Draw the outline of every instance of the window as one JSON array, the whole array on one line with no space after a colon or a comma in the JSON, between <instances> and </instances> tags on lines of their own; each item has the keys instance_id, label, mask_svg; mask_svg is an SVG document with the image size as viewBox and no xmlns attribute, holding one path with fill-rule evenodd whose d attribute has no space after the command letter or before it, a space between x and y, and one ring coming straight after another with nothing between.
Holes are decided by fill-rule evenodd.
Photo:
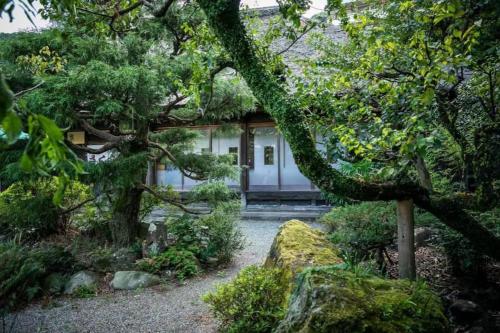
<instances>
[{"instance_id":1,"label":"window","mask_svg":"<svg viewBox=\"0 0 500 333\"><path fill-rule=\"evenodd\" d=\"M228 153L232 155L233 155L233 165L238 165L238 147L229 147L228 149Z\"/></svg>"},{"instance_id":2,"label":"window","mask_svg":"<svg viewBox=\"0 0 500 333\"><path fill-rule=\"evenodd\" d=\"M264 165L274 165L274 147L272 146L265 146L264 149Z\"/></svg>"}]
</instances>

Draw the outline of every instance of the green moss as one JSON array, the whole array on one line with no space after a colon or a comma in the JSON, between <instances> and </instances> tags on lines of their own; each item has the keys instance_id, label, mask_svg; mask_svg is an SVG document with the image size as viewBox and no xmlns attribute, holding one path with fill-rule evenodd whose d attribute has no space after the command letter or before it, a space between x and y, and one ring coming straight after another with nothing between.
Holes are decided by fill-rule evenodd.
<instances>
[{"instance_id":1,"label":"green moss","mask_svg":"<svg viewBox=\"0 0 500 333\"><path fill-rule=\"evenodd\" d=\"M422 282L413 283L406 280L388 280L368 275L362 275L340 269L333 266L315 268L309 268L299 275L296 288L289 303L289 311L286 318L282 322L277 332L369 332L390 333L413 332L447 332L447 323L440 300Z\"/></svg>"},{"instance_id":2,"label":"green moss","mask_svg":"<svg viewBox=\"0 0 500 333\"><path fill-rule=\"evenodd\" d=\"M270 267L279 267L289 271L294 274L301 271L304 267L327 265L337 264L342 262L337 253L339 253L327 239L324 233L307 225L299 220L292 220L282 225L277 235L271 248L270 253L266 261L265 266Z\"/></svg>"}]
</instances>

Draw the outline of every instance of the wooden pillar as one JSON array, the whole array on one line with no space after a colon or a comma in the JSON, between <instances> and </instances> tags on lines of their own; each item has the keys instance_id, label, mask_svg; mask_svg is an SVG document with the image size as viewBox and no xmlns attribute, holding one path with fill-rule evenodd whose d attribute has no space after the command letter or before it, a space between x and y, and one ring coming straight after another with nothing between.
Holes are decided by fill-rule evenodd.
<instances>
[{"instance_id":1,"label":"wooden pillar","mask_svg":"<svg viewBox=\"0 0 500 333\"><path fill-rule=\"evenodd\" d=\"M399 278L405 279L416 280L415 248L414 245L414 213L413 200L399 200L397 203L397 213L398 235L398 251L399 273Z\"/></svg>"},{"instance_id":2,"label":"wooden pillar","mask_svg":"<svg viewBox=\"0 0 500 333\"><path fill-rule=\"evenodd\" d=\"M246 192L248 189L248 168L244 166L248 163L248 125L246 122L242 124L242 132L240 138L240 152L239 165L241 169L240 180L240 187L241 203L243 207L246 207Z\"/></svg>"}]
</instances>

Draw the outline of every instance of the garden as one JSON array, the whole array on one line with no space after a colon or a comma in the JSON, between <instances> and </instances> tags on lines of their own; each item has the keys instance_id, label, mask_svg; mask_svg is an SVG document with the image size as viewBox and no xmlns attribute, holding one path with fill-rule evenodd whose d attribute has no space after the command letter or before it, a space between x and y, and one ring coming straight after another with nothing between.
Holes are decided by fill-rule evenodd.
<instances>
[{"instance_id":1,"label":"garden","mask_svg":"<svg viewBox=\"0 0 500 333\"><path fill-rule=\"evenodd\" d=\"M131 332L135 331L208 332L497 332L500 328L500 182L499 48L500 4L494 0L276 1L272 10L243 1L112 0L108 1L60 0L0 0L1 25L13 25L21 16L34 24L42 18L50 27L0 35L0 332ZM329 211L315 222L245 219L249 173L257 169L256 147L263 150L263 169L286 161L284 149L289 149L299 173L311 183L307 190L318 195ZM277 129L278 142L259 144L247 129L248 119L267 119ZM280 201L299 203L308 192L289 197L285 190ZM258 210L279 210L273 200Z\"/></svg>"}]
</instances>

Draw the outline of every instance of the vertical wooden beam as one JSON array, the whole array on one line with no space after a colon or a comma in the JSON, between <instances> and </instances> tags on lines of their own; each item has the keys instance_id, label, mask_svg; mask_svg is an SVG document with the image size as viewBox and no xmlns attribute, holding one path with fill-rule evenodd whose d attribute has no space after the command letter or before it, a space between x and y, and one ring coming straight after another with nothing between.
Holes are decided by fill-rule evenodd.
<instances>
[{"instance_id":1,"label":"vertical wooden beam","mask_svg":"<svg viewBox=\"0 0 500 333\"><path fill-rule=\"evenodd\" d=\"M416 280L416 274L415 252L414 241L414 209L412 200L399 200L397 203L397 213L398 235L398 252L399 274L400 278L405 279Z\"/></svg>"},{"instance_id":2,"label":"vertical wooden beam","mask_svg":"<svg viewBox=\"0 0 500 333\"><path fill-rule=\"evenodd\" d=\"M245 121L242 125L242 132L240 138L240 167L245 166L248 162L248 125ZM244 167L241 171L240 184L240 188L243 195L248 189L248 168Z\"/></svg>"},{"instance_id":3,"label":"vertical wooden beam","mask_svg":"<svg viewBox=\"0 0 500 333\"><path fill-rule=\"evenodd\" d=\"M281 149L280 150L281 146L280 143L281 135L277 129L276 128L277 138L277 166L278 170L277 174L278 180L278 190L281 190Z\"/></svg>"}]
</instances>

